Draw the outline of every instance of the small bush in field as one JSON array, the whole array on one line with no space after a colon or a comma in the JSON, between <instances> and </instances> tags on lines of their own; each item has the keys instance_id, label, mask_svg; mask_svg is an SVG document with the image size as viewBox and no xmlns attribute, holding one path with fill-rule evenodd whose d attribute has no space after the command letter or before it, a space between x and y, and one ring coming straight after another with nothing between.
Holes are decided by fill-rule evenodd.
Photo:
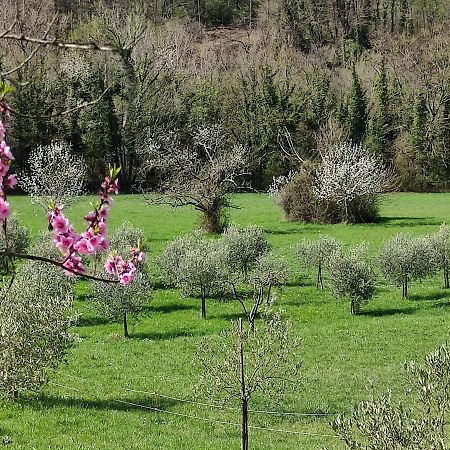
<instances>
[{"instance_id":1,"label":"small bush in field","mask_svg":"<svg viewBox=\"0 0 450 450\"><path fill-rule=\"evenodd\" d=\"M386 279L393 283L402 287L402 297L407 299L408 293L409 281L424 278L432 275L436 272L437 264L437 257L435 248L431 239L427 236L414 237L408 233L401 233L394 236L385 242L379 254L379 260L381 269Z\"/></svg>"},{"instance_id":2,"label":"small bush in field","mask_svg":"<svg viewBox=\"0 0 450 450\"><path fill-rule=\"evenodd\" d=\"M302 265L308 268L317 270L317 281L316 285L319 289L319 284L323 290L323 269L327 267L331 255L341 250L341 243L333 238L327 236L323 236L318 239L313 241L306 241L299 244L297 248L297 254Z\"/></svg>"},{"instance_id":3,"label":"small bush in field","mask_svg":"<svg viewBox=\"0 0 450 450\"><path fill-rule=\"evenodd\" d=\"M60 268L35 262L27 261L19 267L11 286L5 284L0 293L0 395L6 398L16 397L22 392L38 389L47 382L50 373L64 358L73 341L73 336L68 332L72 322L71 311L73 302L72 287Z\"/></svg>"},{"instance_id":4,"label":"small bush in field","mask_svg":"<svg viewBox=\"0 0 450 450\"><path fill-rule=\"evenodd\" d=\"M232 226L226 229L222 236L223 243L227 256L227 264L236 272L241 272L246 276L254 266L259 257L268 251L268 245L267 238L263 230L254 226L250 226L242 229Z\"/></svg>"},{"instance_id":5,"label":"small bush in field","mask_svg":"<svg viewBox=\"0 0 450 450\"><path fill-rule=\"evenodd\" d=\"M351 303L351 314L358 314L361 304L369 300L373 295L375 291L375 280L374 273L371 267L366 246L359 246L346 253L340 252L336 252L330 257L329 264L330 281L333 293L338 297L345 298L349 298Z\"/></svg>"}]
</instances>

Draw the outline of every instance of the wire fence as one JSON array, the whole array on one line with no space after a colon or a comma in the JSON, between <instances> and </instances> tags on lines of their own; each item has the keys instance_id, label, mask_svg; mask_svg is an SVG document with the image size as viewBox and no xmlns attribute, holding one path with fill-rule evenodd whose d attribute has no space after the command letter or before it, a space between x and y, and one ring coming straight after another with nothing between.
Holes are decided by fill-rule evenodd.
<instances>
[{"instance_id":1,"label":"wire fence","mask_svg":"<svg viewBox=\"0 0 450 450\"><path fill-rule=\"evenodd\" d=\"M126 400L112 398L109 400L113 403L125 405L144 410L151 411L183 418L221 425L235 427L241 427L241 424L233 422L205 417L194 414L190 414L173 411ZM201 408L213 408L237 412L241 411L239 409L217 404L176 397L143 390L119 387L121 391L137 393L164 398L192 405ZM332 434L307 432L308 431L291 430L255 425L248 425L249 429L268 432L278 433L282 433L290 435L299 435L313 437L336 437ZM265 410L248 410L254 413L280 416L303 417L310 417L335 416L338 414L318 413L303 413ZM62 372L59 372L62 376L83 382L85 391L87 386L99 386L105 389L105 386L98 382L93 382L89 380ZM53 382L49 383L53 385L69 391L76 392L80 394L92 394L92 391L84 392L79 389L59 383Z\"/></svg>"}]
</instances>

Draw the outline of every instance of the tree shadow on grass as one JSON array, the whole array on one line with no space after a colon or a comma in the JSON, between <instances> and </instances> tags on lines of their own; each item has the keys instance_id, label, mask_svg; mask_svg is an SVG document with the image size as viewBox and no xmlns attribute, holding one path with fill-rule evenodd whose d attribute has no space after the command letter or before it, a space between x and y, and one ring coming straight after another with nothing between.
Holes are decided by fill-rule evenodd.
<instances>
[{"instance_id":1,"label":"tree shadow on grass","mask_svg":"<svg viewBox=\"0 0 450 450\"><path fill-rule=\"evenodd\" d=\"M150 304L143 307L146 313L153 313L157 312L166 313L170 313L178 311L195 310L199 309L199 306L195 305L176 303L167 303L169 304L157 305L157 306Z\"/></svg>"},{"instance_id":2,"label":"tree shadow on grass","mask_svg":"<svg viewBox=\"0 0 450 450\"><path fill-rule=\"evenodd\" d=\"M365 316L376 317L380 317L396 315L408 315L413 314L416 310L416 308L412 307L405 307L403 308L383 309L373 310L369 310L361 311L358 315Z\"/></svg>"},{"instance_id":3,"label":"tree shadow on grass","mask_svg":"<svg viewBox=\"0 0 450 450\"><path fill-rule=\"evenodd\" d=\"M87 317L81 316L80 316L75 324L76 327L83 327L94 326L105 325L109 323L111 323L108 319L96 316Z\"/></svg>"},{"instance_id":4,"label":"tree shadow on grass","mask_svg":"<svg viewBox=\"0 0 450 450\"><path fill-rule=\"evenodd\" d=\"M375 225L392 226L396 226L403 227L410 226L433 225L440 225L442 222L433 217L410 217L392 216L390 217L379 217L374 223Z\"/></svg>"},{"instance_id":5,"label":"tree shadow on grass","mask_svg":"<svg viewBox=\"0 0 450 450\"><path fill-rule=\"evenodd\" d=\"M27 399L26 405L38 410L49 408L58 408L63 407L85 409L124 411L145 411L158 413L158 409L163 410L167 410L179 403L179 401L165 398L144 396L134 397L120 397L108 399L74 398L61 397L56 395L42 394L35 398ZM21 403L26 403L23 399Z\"/></svg>"},{"instance_id":6,"label":"tree shadow on grass","mask_svg":"<svg viewBox=\"0 0 450 450\"><path fill-rule=\"evenodd\" d=\"M189 337L203 336L207 333L200 331L194 330L196 331L186 330L168 330L161 332L139 332L130 334L129 339L140 339L144 340L145 339L157 341L169 340L178 338Z\"/></svg>"},{"instance_id":7,"label":"tree shadow on grass","mask_svg":"<svg viewBox=\"0 0 450 450\"><path fill-rule=\"evenodd\" d=\"M414 301L429 300L427 301L440 300L446 298L450 299L450 292L449 292L441 291L443 292L438 292L422 294L414 294L409 296L409 299Z\"/></svg>"}]
</instances>

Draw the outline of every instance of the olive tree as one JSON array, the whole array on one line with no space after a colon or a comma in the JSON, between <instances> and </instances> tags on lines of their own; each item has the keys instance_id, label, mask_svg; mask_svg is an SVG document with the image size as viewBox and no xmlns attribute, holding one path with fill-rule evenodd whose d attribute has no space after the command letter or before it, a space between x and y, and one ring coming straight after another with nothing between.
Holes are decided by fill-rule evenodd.
<instances>
[{"instance_id":1,"label":"olive tree","mask_svg":"<svg viewBox=\"0 0 450 450\"><path fill-rule=\"evenodd\" d=\"M399 233L385 242L379 254L379 261L381 269L386 279L393 283L402 287L402 298L408 298L408 286L410 280L425 278L434 274L437 267L437 257L435 249L431 240L428 236L422 236L414 237L409 233Z\"/></svg>"},{"instance_id":2,"label":"olive tree","mask_svg":"<svg viewBox=\"0 0 450 450\"><path fill-rule=\"evenodd\" d=\"M448 344L444 344L425 357L424 363L420 364L414 361L405 363L405 367L409 380L409 385L407 391L407 398L398 402L393 399L391 392L386 393L362 402L355 409L350 417L340 416L331 424L337 436L345 445L348 450L386 450L401 449L410 450L447 449L447 443L449 439L447 423L450 417L450 392L448 388L450 381L450 351Z\"/></svg>"},{"instance_id":3,"label":"olive tree","mask_svg":"<svg viewBox=\"0 0 450 450\"><path fill-rule=\"evenodd\" d=\"M320 150L321 161L320 166L316 172L316 180L314 188L315 194L319 199L334 203L340 212L343 222L358 222L373 218L376 212L376 202L379 195L387 190L390 184L390 177L389 172L384 166L381 159L377 156L371 153L361 145L348 142L344 142L325 149Z\"/></svg>"},{"instance_id":4,"label":"olive tree","mask_svg":"<svg viewBox=\"0 0 450 450\"><path fill-rule=\"evenodd\" d=\"M289 322L282 319L281 313L266 316L253 330L250 325L245 325L242 319L233 322L230 328L224 331L218 336L204 339L198 348L197 359L205 374L200 378L199 390L212 397L219 397L224 401L239 401L241 410L241 450L247 450L249 442L248 423L249 419L248 408L250 400L258 392L271 398L275 395L282 395L289 384L297 382L296 378L301 365L296 352L299 346L299 341L292 337Z\"/></svg>"},{"instance_id":5,"label":"olive tree","mask_svg":"<svg viewBox=\"0 0 450 450\"><path fill-rule=\"evenodd\" d=\"M146 266L145 261L140 261L136 269L136 275L132 281L125 286L117 283L110 283L98 281L91 282L92 297L97 311L103 316L112 321L122 321L124 337L129 337L128 322L128 316L137 317L142 311L143 307L150 299L152 291L151 285L146 272ZM146 250L145 243L145 234L143 230L138 228L133 227L130 223L125 222L110 236L110 245L118 254L123 256L129 253L129 249L135 247L142 251Z\"/></svg>"},{"instance_id":6,"label":"olive tree","mask_svg":"<svg viewBox=\"0 0 450 450\"><path fill-rule=\"evenodd\" d=\"M19 267L11 284L6 284L1 288L0 297L0 395L6 398L16 397L22 392L39 389L47 381L51 371L62 361L73 341L69 328L72 323L71 312L73 302L72 285L58 267L27 261Z\"/></svg>"},{"instance_id":7,"label":"olive tree","mask_svg":"<svg viewBox=\"0 0 450 450\"><path fill-rule=\"evenodd\" d=\"M157 140L151 135L140 149L140 165L143 179L147 178L148 173L156 171L160 173L162 181L158 191L164 196L146 197L152 202L169 204L175 207L191 205L203 214L202 225L206 231L215 232L222 231L226 220L224 213L226 209L233 206L229 197L230 193L245 186L243 177L248 174L246 152L242 146L230 143L219 125L207 127L203 126L198 128L192 137L193 143L191 147L187 147L182 144L176 134L172 133Z\"/></svg>"},{"instance_id":8,"label":"olive tree","mask_svg":"<svg viewBox=\"0 0 450 450\"><path fill-rule=\"evenodd\" d=\"M21 225L16 214L13 214L8 218L7 231L6 235L4 232L0 233L0 250L9 251L16 253L23 253L28 248L29 242L29 234L27 228ZM0 274L6 275L10 274L14 269L11 258L7 258L3 256L0 256Z\"/></svg>"},{"instance_id":9,"label":"olive tree","mask_svg":"<svg viewBox=\"0 0 450 450\"><path fill-rule=\"evenodd\" d=\"M329 260L332 254L340 251L341 247L341 243L333 238L326 236L321 236L319 239L311 241L304 241L297 245L297 254L300 261L303 266L317 270L317 278L316 287L319 288L319 284L323 290L323 269L328 266Z\"/></svg>"},{"instance_id":10,"label":"olive tree","mask_svg":"<svg viewBox=\"0 0 450 450\"><path fill-rule=\"evenodd\" d=\"M362 303L369 300L373 295L375 291L375 276L368 256L367 249L363 244L346 252L336 252L330 257L329 266L330 280L332 291L337 297L345 298L349 298L351 303L351 314L358 314Z\"/></svg>"},{"instance_id":11,"label":"olive tree","mask_svg":"<svg viewBox=\"0 0 450 450\"><path fill-rule=\"evenodd\" d=\"M182 294L186 296L193 295L199 295L201 299L201 314L202 318L206 318L206 299L209 295L224 292L227 285L226 281L227 277L224 248L220 241L206 239L202 233L197 233L179 238L167 246L163 252L158 258L158 263L165 275L168 282L181 290Z\"/></svg>"},{"instance_id":12,"label":"olive tree","mask_svg":"<svg viewBox=\"0 0 450 450\"><path fill-rule=\"evenodd\" d=\"M444 288L447 289L450 287L449 280L450 253L450 228L447 224L442 224L436 234L432 236L432 240L435 250L438 262L439 267L444 270Z\"/></svg>"},{"instance_id":13,"label":"olive tree","mask_svg":"<svg viewBox=\"0 0 450 450\"><path fill-rule=\"evenodd\" d=\"M259 257L267 252L269 248L266 235L263 230L255 226L250 226L240 229L234 226L229 226L222 235L222 241L226 251L227 263L233 271L240 272L247 278L249 270L253 268Z\"/></svg>"}]
</instances>

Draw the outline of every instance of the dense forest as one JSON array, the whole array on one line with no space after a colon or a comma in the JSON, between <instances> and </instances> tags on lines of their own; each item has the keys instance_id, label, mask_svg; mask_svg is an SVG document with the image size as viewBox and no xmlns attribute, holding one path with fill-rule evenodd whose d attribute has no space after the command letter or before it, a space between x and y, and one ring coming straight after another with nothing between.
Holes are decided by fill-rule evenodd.
<instances>
[{"instance_id":1,"label":"dense forest","mask_svg":"<svg viewBox=\"0 0 450 450\"><path fill-rule=\"evenodd\" d=\"M0 39L0 69L2 79L9 81L13 89L9 99L12 108L10 138L19 166L26 171L28 155L36 148L57 141L69 142L74 153L83 155L89 166L88 185L93 188L102 177L108 161L122 166L121 183L126 190L157 189L164 174L142 170L146 153L141 150L153 144L164 153L164 147L175 147L182 153L196 145L196 134L200 127L219 127L224 145L244 147L249 162L248 187L266 191L274 176L284 175L317 157L332 141L351 141L363 145L379 156L396 174L396 188L402 190L444 190L450 188L450 66L449 37L450 11L446 0L114 0L94 2L86 0L30 0L16 8L16 1L2 0L1 12L5 29L18 17L20 32L15 39ZM91 44L92 49L84 51L34 43L23 36L54 42Z\"/></svg>"}]
</instances>

